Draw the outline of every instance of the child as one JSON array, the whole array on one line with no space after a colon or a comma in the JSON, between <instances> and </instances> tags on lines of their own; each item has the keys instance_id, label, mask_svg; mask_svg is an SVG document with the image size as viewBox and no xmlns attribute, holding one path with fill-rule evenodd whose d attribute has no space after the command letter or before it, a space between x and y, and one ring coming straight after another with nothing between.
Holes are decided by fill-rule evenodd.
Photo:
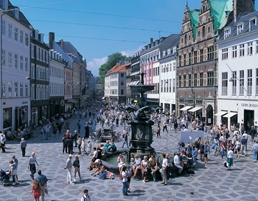
<instances>
[{"instance_id":1,"label":"child","mask_svg":"<svg viewBox=\"0 0 258 201\"><path fill-rule=\"evenodd\" d=\"M39 184L39 180L35 178L33 181L32 188L32 192L31 190L30 196L33 192L34 194L33 193L34 198L34 201L39 201L39 197L41 196L41 189Z\"/></svg>"}]
</instances>

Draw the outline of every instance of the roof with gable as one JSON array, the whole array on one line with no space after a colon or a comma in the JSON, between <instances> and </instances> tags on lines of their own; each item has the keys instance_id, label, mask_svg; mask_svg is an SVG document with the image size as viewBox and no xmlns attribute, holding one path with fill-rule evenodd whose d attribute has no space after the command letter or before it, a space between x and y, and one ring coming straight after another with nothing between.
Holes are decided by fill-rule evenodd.
<instances>
[{"instance_id":1,"label":"roof with gable","mask_svg":"<svg viewBox=\"0 0 258 201\"><path fill-rule=\"evenodd\" d=\"M77 49L69 42L67 42L63 41L63 48L66 53L71 53L75 56L74 61L74 62L78 63L82 63L83 62L81 56L79 54ZM56 43L60 45L60 42Z\"/></svg>"},{"instance_id":2,"label":"roof with gable","mask_svg":"<svg viewBox=\"0 0 258 201\"><path fill-rule=\"evenodd\" d=\"M68 67L72 68L72 65L73 59L67 55L67 54L54 40L53 42L53 49L59 53L62 54L62 58L67 62L68 62Z\"/></svg>"},{"instance_id":3,"label":"roof with gable","mask_svg":"<svg viewBox=\"0 0 258 201\"><path fill-rule=\"evenodd\" d=\"M108 76L112 74L119 73L126 73L126 68L128 65L132 65L129 63L125 63L127 64L117 65L116 65L109 70L106 74L105 76Z\"/></svg>"}]
</instances>

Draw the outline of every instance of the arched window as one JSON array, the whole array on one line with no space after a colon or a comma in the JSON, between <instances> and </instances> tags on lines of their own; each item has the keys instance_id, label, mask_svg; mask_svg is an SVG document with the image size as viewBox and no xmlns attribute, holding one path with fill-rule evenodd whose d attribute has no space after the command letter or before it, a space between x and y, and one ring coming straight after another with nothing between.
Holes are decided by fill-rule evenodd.
<instances>
[{"instance_id":1,"label":"arched window","mask_svg":"<svg viewBox=\"0 0 258 201\"><path fill-rule=\"evenodd\" d=\"M210 27L208 27L208 33L210 33Z\"/></svg>"},{"instance_id":2,"label":"arched window","mask_svg":"<svg viewBox=\"0 0 258 201\"><path fill-rule=\"evenodd\" d=\"M185 45L187 45L187 35L185 35Z\"/></svg>"},{"instance_id":3,"label":"arched window","mask_svg":"<svg viewBox=\"0 0 258 201\"><path fill-rule=\"evenodd\" d=\"M202 29L202 37L205 37L206 33L205 26L203 26Z\"/></svg>"}]
</instances>

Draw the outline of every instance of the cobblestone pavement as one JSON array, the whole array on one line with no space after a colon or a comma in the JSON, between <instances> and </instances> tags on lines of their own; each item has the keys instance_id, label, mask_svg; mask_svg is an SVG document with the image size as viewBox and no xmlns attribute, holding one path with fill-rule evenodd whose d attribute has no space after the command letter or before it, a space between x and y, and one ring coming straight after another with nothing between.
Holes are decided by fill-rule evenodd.
<instances>
[{"instance_id":1,"label":"cobblestone pavement","mask_svg":"<svg viewBox=\"0 0 258 201\"><path fill-rule=\"evenodd\" d=\"M6 153L0 153L0 168L4 169L8 169L8 161L14 153L19 161L18 175L20 184L15 186L0 187L0 201L25 201L33 200L33 197L29 195L31 188L30 173L27 168L29 155L34 151L36 154L39 165L36 169L41 169L43 174L47 176L49 180L48 185L49 193L45 198L46 201L76 201L81 199L83 189L88 188L90 196L94 201L98 200L117 201L126 200L149 201L173 201L191 200L195 201L200 200L246 200L258 200L258 196L257 191L258 181L255 177L257 173L257 163L253 163L253 155L251 151L252 142L248 141L248 155L238 158L234 157L234 164L232 171L228 171L223 165L224 160L221 157L210 154L209 164L205 165L202 161L198 160L194 175L183 175L169 180L167 186L162 186L160 182L146 182L145 184L140 181L134 180L131 183L131 192L129 196L123 197L121 190L122 186L121 182L117 176L114 180L101 180L96 177L90 176L91 172L87 168L90 161L90 156L80 156L81 166L81 171L83 180L72 185L66 183L66 172L64 169L67 154L62 154L62 145L61 141L62 135L57 135L54 139L53 135L47 140L41 142L38 129L34 134L33 138L27 140L28 144L26 151L26 157L21 157L21 151L18 141L8 141ZM170 132L168 133L161 133L161 139L154 138L153 147L158 151L173 153L179 140L179 133ZM72 117L70 120L71 130L75 130L78 119ZM122 142L118 142L116 147L121 148ZM117 130L122 129L120 126ZM82 119L83 123L86 120Z\"/></svg>"}]
</instances>

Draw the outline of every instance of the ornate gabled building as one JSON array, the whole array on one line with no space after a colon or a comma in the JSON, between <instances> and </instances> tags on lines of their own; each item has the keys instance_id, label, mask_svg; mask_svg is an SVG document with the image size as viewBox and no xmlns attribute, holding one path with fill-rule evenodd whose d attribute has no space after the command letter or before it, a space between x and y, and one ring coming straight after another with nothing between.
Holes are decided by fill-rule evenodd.
<instances>
[{"instance_id":1,"label":"ornate gabled building","mask_svg":"<svg viewBox=\"0 0 258 201\"><path fill-rule=\"evenodd\" d=\"M214 116L217 111L217 100L216 102L218 84L217 81L218 57L216 43L217 37L223 28L231 21L242 13L248 13L254 11L254 0L202 0L200 10L190 10L187 4L185 8L178 52L177 75L177 114L181 116L185 113L191 112L192 116L199 116L197 117L208 125L214 123Z\"/></svg>"}]
</instances>

